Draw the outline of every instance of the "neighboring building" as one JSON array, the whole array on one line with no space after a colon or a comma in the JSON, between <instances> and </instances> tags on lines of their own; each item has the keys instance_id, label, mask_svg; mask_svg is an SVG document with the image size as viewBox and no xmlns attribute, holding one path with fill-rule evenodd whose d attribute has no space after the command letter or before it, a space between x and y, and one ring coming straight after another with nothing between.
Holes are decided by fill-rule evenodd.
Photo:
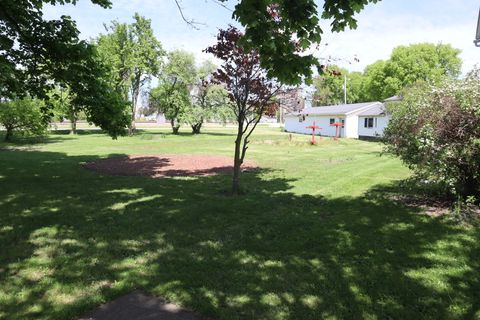
<instances>
[{"instance_id":1,"label":"neighboring building","mask_svg":"<svg viewBox=\"0 0 480 320\"><path fill-rule=\"evenodd\" d=\"M393 96L384 100L385 103L395 102L399 102L402 101L403 98L400 96L395 96L397 95Z\"/></svg>"},{"instance_id":2,"label":"neighboring building","mask_svg":"<svg viewBox=\"0 0 480 320\"><path fill-rule=\"evenodd\" d=\"M305 127L312 125L314 121L316 125L322 128L318 133L323 136L335 136L336 132L336 127L332 126L333 123L344 123L340 130L340 136L349 138L372 137L382 136L384 127L388 124L388 116L385 111L383 103L379 102L362 103L348 104L307 108L299 112L292 113L285 115L285 131L306 134L311 134L312 130Z\"/></svg>"},{"instance_id":3,"label":"neighboring building","mask_svg":"<svg viewBox=\"0 0 480 320\"><path fill-rule=\"evenodd\" d=\"M290 88L284 89L277 93L274 98L277 109L278 107L278 111L277 118L278 122L283 123L285 120L285 114L300 112L302 110L306 107L302 88L298 87L296 88Z\"/></svg>"},{"instance_id":4,"label":"neighboring building","mask_svg":"<svg viewBox=\"0 0 480 320\"><path fill-rule=\"evenodd\" d=\"M292 113L302 111L305 107L305 99L303 96L303 92L302 88L299 87L295 88L290 88L282 90L275 95L276 100L278 103L280 108L284 109L286 113Z\"/></svg>"}]
</instances>

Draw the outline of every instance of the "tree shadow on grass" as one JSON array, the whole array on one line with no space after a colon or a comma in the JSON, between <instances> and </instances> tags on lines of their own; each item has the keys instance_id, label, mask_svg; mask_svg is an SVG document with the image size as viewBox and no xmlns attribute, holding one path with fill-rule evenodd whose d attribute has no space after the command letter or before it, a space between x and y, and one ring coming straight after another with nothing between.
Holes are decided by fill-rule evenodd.
<instances>
[{"instance_id":1,"label":"tree shadow on grass","mask_svg":"<svg viewBox=\"0 0 480 320\"><path fill-rule=\"evenodd\" d=\"M62 137L52 136L24 136L14 135L14 136L12 141L5 141L5 132L0 131L0 150L4 150L6 146L7 147L15 147L19 146L22 147L31 145L33 147L38 144L42 144L57 143L66 140Z\"/></svg>"},{"instance_id":2,"label":"tree shadow on grass","mask_svg":"<svg viewBox=\"0 0 480 320\"><path fill-rule=\"evenodd\" d=\"M272 177L261 171L243 174L243 184L248 193L241 197L228 197L224 192L230 184L230 177L224 175L183 179L103 176L83 169L79 163L94 160L93 156L71 157L61 153L13 151L0 153L0 244L0 319L68 319L77 317L101 303L138 288L163 296L216 319L262 319L383 318L411 319L472 318L478 315L480 304L480 281L479 277L480 237L477 229L461 227L443 218L432 218L382 197L381 190L389 186L376 186L374 192L355 198L327 198L296 194L291 191L292 180Z\"/></svg>"},{"instance_id":3,"label":"tree shadow on grass","mask_svg":"<svg viewBox=\"0 0 480 320\"><path fill-rule=\"evenodd\" d=\"M173 134L170 129L170 131L156 131L141 129L137 129L137 133L140 134L158 135L173 136L189 136L187 137L194 136L200 137L205 136L231 136L235 138L236 134L232 132L218 132L210 130L209 130L208 126L206 129L202 130L200 134L194 134L190 131L179 131L179 133L177 134ZM229 128L225 128L226 131Z\"/></svg>"},{"instance_id":4,"label":"tree shadow on grass","mask_svg":"<svg viewBox=\"0 0 480 320\"><path fill-rule=\"evenodd\" d=\"M76 135L81 136L85 135L102 134L108 135L105 131L99 128L93 128L89 129L81 128L80 129L76 129L76 133L75 135L71 134L71 130L69 129L56 129L49 131L49 134L54 136L61 135L66 135L75 137Z\"/></svg>"}]
</instances>

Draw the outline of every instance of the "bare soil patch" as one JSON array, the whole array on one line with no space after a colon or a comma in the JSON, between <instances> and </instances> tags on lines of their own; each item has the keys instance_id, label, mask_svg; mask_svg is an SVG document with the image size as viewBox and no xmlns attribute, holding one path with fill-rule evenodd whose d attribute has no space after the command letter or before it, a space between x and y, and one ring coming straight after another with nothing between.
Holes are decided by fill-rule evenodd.
<instances>
[{"instance_id":1,"label":"bare soil patch","mask_svg":"<svg viewBox=\"0 0 480 320\"><path fill-rule=\"evenodd\" d=\"M233 172L233 158L222 156L196 155L138 155L136 156L123 156L97 160L82 165L87 169L110 175L129 176L143 176L155 178L182 176L209 176L219 174L227 174ZM242 167L242 171L248 171L255 170L257 167L253 161L245 161Z\"/></svg>"},{"instance_id":2,"label":"bare soil patch","mask_svg":"<svg viewBox=\"0 0 480 320\"><path fill-rule=\"evenodd\" d=\"M452 207L452 202L444 199L439 199L431 198L424 196L401 195L397 195L391 197L394 202L400 203L408 207L415 208L420 208L426 215L434 217L446 215L450 214Z\"/></svg>"}]
</instances>

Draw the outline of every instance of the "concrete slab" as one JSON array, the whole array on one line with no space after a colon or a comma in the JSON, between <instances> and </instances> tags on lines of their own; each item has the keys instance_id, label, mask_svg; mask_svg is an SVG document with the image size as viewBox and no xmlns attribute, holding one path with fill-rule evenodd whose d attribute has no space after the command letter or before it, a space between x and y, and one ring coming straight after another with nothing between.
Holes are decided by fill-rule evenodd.
<instances>
[{"instance_id":1,"label":"concrete slab","mask_svg":"<svg viewBox=\"0 0 480 320\"><path fill-rule=\"evenodd\" d=\"M201 320L202 318L192 312L183 309L176 305L172 304L161 298L151 296L139 290L137 290L103 305L88 315L79 319L80 320Z\"/></svg>"}]
</instances>

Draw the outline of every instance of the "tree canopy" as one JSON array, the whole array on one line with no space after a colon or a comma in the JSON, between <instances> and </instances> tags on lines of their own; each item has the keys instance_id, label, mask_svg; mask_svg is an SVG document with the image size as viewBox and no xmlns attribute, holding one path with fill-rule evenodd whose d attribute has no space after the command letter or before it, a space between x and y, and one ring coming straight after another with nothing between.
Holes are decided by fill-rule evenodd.
<instances>
[{"instance_id":1,"label":"tree canopy","mask_svg":"<svg viewBox=\"0 0 480 320\"><path fill-rule=\"evenodd\" d=\"M315 87L315 92L313 98L313 103L318 106L327 105L343 104L345 99L344 94L345 76L347 80L347 103L355 103L364 101L366 98L364 92L364 78L361 72L350 72L347 70L334 65L332 65L327 67L324 73L315 77L313 83Z\"/></svg>"},{"instance_id":2,"label":"tree canopy","mask_svg":"<svg viewBox=\"0 0 480 320\"><path fill-rule=\"evenodd\" d=\"M314 80L316 91L314 95L314 104L319 105L327 105L343 103L344 99L343 85L345 75L347 79L347 103L374 101L381 101L387 98L398 94L405 88L420 82L438 82L445 78L454 79L459 76L462 62L459 56L460 50L444 44L419 43L407 46L399 46L394 48L389 59L376 61L365 68L363 73L357 72L350 72L335 65L327 66L322 74L318 75Z\"/></svg>"},{"instance_id":3,"label":"tree canopy","mask_svg":"<svg viewBox=\"0 0 480 320\"><path fill-rule=\"evenodd\" d=\"M227 93L223 86L212 83L212 79L213 73L217 70L217 66L207 59L203 64L198 67L196 73L197 77L194 82L190 87L190 93L191 99L190 108L186 110L184 120L191 126L193 134L199 134L204 121L209 120L214 120L223 123L234 119L230 106L230 101Z\"/></svg>"},{"instance_id":4,"label":"tree canopy","mask_svg":"<svg viewBox=\"0 0 480 320\"><path fill-rule=\"evenodd\" d=\"M98 125L114 137L122 133L128 119L123 112L124 105L122 100L110 89L105 81L105 68L98 58L95 48L85 41L79 40L79 33L73 20L69 17L63 16L58 20L47 20L43 18L42 8L45 3L54 4L76 3L76 0L29 0L21 1L5 0L0 2L0 97L11 99L17 97L21 97L27 94L40 98L48 98L47 93L57 84L70 87L75 94L75 103L83 108L89 121ZM105 8L109 7L110 2L105 0L92 0L92 2ZM42 109L44 116L51 116L46 104Z\"/></svg>"},{"instance_id":5,"label":"tree canopy","mask_svg":"<svg viewBox=\"0 0 480 320\"><path fill-rule=\"evenodd\" d=\"M26 91L36 94L45 94L48 80L63 81L68 69L75 61L84 59L89 53L89 49L84 41L79 41L79 33L73 20L67 16L63 16L58 20L47 20L43 18L42 8L45 3L54 4L76 3L76 0L27 0L23 1L3 0L0 5L0 94L4 97L10 97ZM91 0L95 3L105 8L109 6L110 2L106 0Z\"/></svg>"},{"instance_id":6,"label":"tree canopy","mask_svg":"<svg viewBox=\"0 0 480 320\"><path fill-rule=\"evenodd\" d=\"M133 23L129 25L113 21L111 25L108 29L110 33L105 35L101 35L97 40L99 51L103 61L109 66L111 80L114 87L123 95L126 100L130 99L130 114L131 120L130 127L130 134L135 128L135 119L137 108L137 102L141 89L151 80L152 76L158 76L162 62L161 58L164 54L161 44L155 36L151 27L151 21L135 13Z\"/></svg>"},{"instance_id":7,"label":"tree canopy","mask_svg":"<svg viewBox=\"0 0 480 320\"><path fill-rule=\"evenodd\" d=\"M387 61L379 61L367 67L365 71L366 80L366 84L365 88L369 97L373 100L381 100L397 94L404 88L412 85L418 81L437 81L444 77L451 78L455 78L459 76L462 62L459 56L460 50L444 44L419 43L407 46L400 46L393 49L391 56Z\"/></svg>"},{"instance_id":8,"label":"tree canopy","mask_svg":"<svg viewBox=\"0 0 480 320\"><path fill-rule=\"evenodd\" d=\"M324 0L322 11L318 9L315 0L266 0L262 1L240 0L236 6L232 16L245 27L245 36L242 44L248 49L255 49L259 54L261 66L267 71L269 76L278 78L282 82L289 84L300 84L303 79L310 80L313 75L312 66L316 66L321 72L321 64L315 56L306 52L311 46L318 45L321 41L323 31L319 24L321 18L326 19L331 19L330 30L336 32L342 31L346 28L354 29L358 26L354 15L362 10L368 3L375 3L380 0L352 0L348 1ZM219 0L223 2L228 0Z\"/></svg>"},{"instance_id":9,"label":"tree canopy","mask_svg":"<svg viewBox=\"0 0 480 320\"><path fill-rule=\"evenodd\" d=\"M238 0L233 13L233 18L239 21L245 28L245 40L243 44L250 48L255 48L259 53L262 67L266 69L270 76L274 76L286 83L299 84L303 77L312 77L312 66L320 67L318 60L311 54L306 54L305 50L312 45L320 43L323 30L319 25L320 18L331 19L330 30L337 32L342 31L346 28L356 28L357 24L354 15L359 12L368 4L380 0L355 0L347 1L325 0L322 10L319 10L314 0L266 0L261 2L249 0ZM75 4L78 0L3 0L0 4L0 80L2 95L12 92L20 92L25 80L29 80L30 90L41 90L40 84L45 84L45 76L58 80L62 75L62 70L84 54L82 42L78 38L78 31L74 22L69 16L63 16L57 20L45 20L42 13L43 4L60 5L70 3ZM111 5L111 0L89 0L93 3L108 9ZM16 67L22 64L22 68Z\"/></svg>"},{"instance_id":10,"label":"tree canopy","mask_svg":"<svg viewBox=\"0 0 480 320\"><path fill-rule=\"evenodd\" d=\"M42 100L34 99L28 96L23 98L0 103L0 123L6 130L5 141L11 141L14 133L17 132L24 135L27 134L41 135L45 132L48 125L44 120L42 115L41 108L44 104Z\"/></svg>"},{"instance_id":11,"label":"tree canopy","mask_svg":"<svg viewBox=\"0 0 480 320\"><path fill-rule=\"evenodd\" d=\"M193 54L182 50L174 50L168 54L168 60L163 69L159 81L159 85L150 91L150 97L149 102L151 110L155 110L163 113L170 122L174 134L178 133L181 123L185 120L184 115L186 111L190 106L191 102L189 88L196 80L197 72L195 62L195 58Z\"/></svg>"}]
</instances>

